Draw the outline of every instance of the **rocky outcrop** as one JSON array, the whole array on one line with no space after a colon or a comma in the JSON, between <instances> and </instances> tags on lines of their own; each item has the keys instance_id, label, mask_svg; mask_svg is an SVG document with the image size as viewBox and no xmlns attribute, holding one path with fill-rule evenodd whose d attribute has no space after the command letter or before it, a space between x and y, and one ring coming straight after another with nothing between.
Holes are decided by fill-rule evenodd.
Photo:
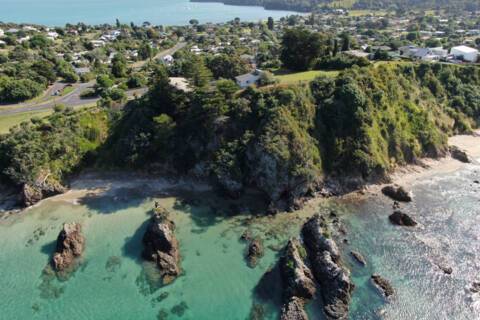
<instances>
[{"instance_id":1,"label":"rocky outcrop","mask_svg":"<svg viewBox=\"0 0 480 320\"><path fill-rule=\"evenodd\" d=\"M248 246L247 254L246 258L247 260L248 266L252 268L256 267L257 264L259 259L264 256L264 247L262 242L260 238L256 238L251 240Z\"/></svg>"},{"instance_id":2,"label":"rocky outcrop","mask_svg":"<svg viewBox=\"0 0 480 320\"><path fill-rule=\"evenodd\" d=\"M398 210L389 216L389 218L390 222L395 225L402 226L413 227L417 225L417 222L407 214Z\"/></svg>"},{"instance_id":3,"label":"rocky outcrop","mask_svg":"<svg viewBox=\"0 0 480 320\"><path fill-rule=\"evenodd\" d=\"M281 313L281 319L287 320L302 319L308 319L303 307L307 301L313 298L316 292L316 286L312 272L306 264L305 259L307 258L305 249L300 243L298 239L292 238L288 243L284 255L280 261L280 265L283 287L284 302Z\"/></svg>"},{"instance_id":4,"label":"rocky outcrop","mask_svg":"<svg viewBox=\"0 0 480 320\"><path fill-rule=\"evenodd\" d=\"M330 238L328 228L324 219L319 215L315 215L304 224L301 232L315 279L320 284L322 296L324 304L324 311L327 319L347 319L348 316L349 304L354 286L350 278L349 270L342 265L338 248L335 242Z\"/></svg>"},{"instance_id":5,"label":"rocky outcrop","mask_svg":"<svg viewBox=\"0 0 480 320\"><path fill-rule=\"evenodd\" d=\"M80 223L64 223L62 230L58 235L55 254L52 259L52 267L57 272L64 273L68 273L74 270L76 265L76 259L80 257L84 251L85 247L85 239L82 233L82 229Z\"/></svg>"},{"instance_id":6,"label":"rocky outcrop","mask_svg":"<svg viewBox=\"0 0 480 320\"><path fill-rule=\"evenodd\" d=\"M470 163L471 161L467 153L463 150L462 150L455 146L450 146L449 149L449 151L451 155L451 157L461 162L466 163Z\"/></svg>"},{"instance_id":7,"label":"rocky outcrop","mask_svg":"<svg viewBox=\"0 0 480 320\"><path fill-rule=\"evenodd\" d=\"M180 262L179 245L174 233L175 229L175 223L169 219L169 212L165 209L160 207L156 207L152 217L143 238L144 249L143 252L143 257L149 261L155 262L160 272L160 275L164 284L171 283L181 273L180 266Z\"/></svg>"},{"instance_id":8,"label":"rocky outcrop","mask_svg":"<svg viewBox=\"0 0 480 320\"><path fill-rule=\"evenodd\" d=\"M394 294L394 290L389 281L377 274L372 274L371 278L375 286L381 291L384 296L388 298Z\"/></svg>"},{"instance_id":9,"label":"rocky outcrop","mask_svg":"<svg viewBox=\"0 0 480 320\"><path fill-rule=\"evenodd\" d=\"M351 251L350 253L353 258L361 265L364 266L366 265L366 261L364 257L358 252L354 251Z\"/></svg>"},{"instance_id":10,"label":"rocky outcrop","mask_svg":"<svg viewBox=\"0 0 480 320\"><path fill-rule=\"evenodd\" d=\"M282 307L280 319L283 320L309 320L308 316L305 311L304 307L306 302L302 299L297 297L293 297L287 301Z\"/></svg>"},{"instance_id":11,"label":"rocky outcrop","mask_svg":"<svg viewBox=\"0 0 480 320\"><path fill-rule=\"evenodd\" d=\"M33 184L23 184L21 192L22 200L22 204L26 207L31 206L35 204L45 198L57 195L65 192L66 188L59 183L55 181L48 181L48 175L46 179L37 179L37 182Z\"/></svg>"},{"instance_id":12,"label":"rocky outcrop","mask_svg":"<svg viewBox=\"0 0 480 320\"><path fill-rule=\"evenodd\" d=\"M410 202L412 201L412 197L411 192L406 191L403 187L399 186L391 185L383 187L382 189L382 193L387 196L396 201L405 202Z\"/></svg>"}]
</instances>

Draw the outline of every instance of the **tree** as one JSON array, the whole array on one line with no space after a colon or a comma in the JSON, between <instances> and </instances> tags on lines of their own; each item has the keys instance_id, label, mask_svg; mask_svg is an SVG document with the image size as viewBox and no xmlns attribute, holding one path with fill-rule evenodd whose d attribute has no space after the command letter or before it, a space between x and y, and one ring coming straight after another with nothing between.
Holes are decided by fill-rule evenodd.
<instances>
[{"instance_id":1,"label":"tree","mask_svg":"<svg viewBox=\"0 0 480 320\"><path fill-rule=\"evenodd\" d=\"M341 37L342 41L342 47L341 51L346 51L350 50L351 42L351 38L349 34L347 33L342 33Z\"/></svg>"},{"instance_id":2,"label":"tree","mask_svg":"<svg viewBox=\"0 0 480 320\"><path fill-rule=\"evenodd\" d=\"M224 54L215 56L209 60L207 64L208 68L212 71L214 78L219 79L219 78L232 79L239 75L247 72L248 68L247 64L241 60L238 56L232 56Z\"/></svg>"},{"instance_id":3,"label":"tree","mask_svg":"<svg viewBox=\"0 0 480 320\"><path fill-rule=\"evenodd\" d=\"M285 67L291 70L299 71L308 70L313 66L315 61L322 53L322 49L324 49L322 42L323 39L319 33L313 33L305 29L299 28L295 28L286 30L282 39L282 49L280 58Z\"/></svg>"},{"instance_id":4,"label":"tree","mask_svg":"<svg viewBox=\"0 0 480 320\"><path fill-rule=\"evenodd\" d=\"M153 50L149 43L145 42L143 42L138 51L138 53L139 57L143 60L145 60L149 59L153 57Z\"/></svg>"},{"instance_id":5,"label":"tree","mask_svg":"<svg viewBox=\"0 0 480 320\"><path fill-rule=\"evenodd\" d=\"M193 26L195 26L199 24L199 21L196 19L191 19L190 21L189 19L189 24Z\"/></svg>"},{"instance_id":6,"label":"tree","mask_svg":"<svg viewBox=\"0 0 480 320\"><path fill-rule=\"evenodd\" d=\"M233 97L234 93L238 91L239 89L238 85L233 81L231 80L221 79L216 82L216 84L217 90L223 94L226 98L230 98Z\"/></svg>"},{"instance_id":7,"label":"tree","mask_svg":"<svg viewBox=\"0 0 480 320\"><path fill-rule=\"evenodd\" d=\"M112 74L117 78L121 78L126 77L127 73L127 63L125 58L122 54L118 53L117 53L112 60Z\"/></svg>"},{"instance_id":8,"label":"tree","mask_svg":"<svg viewBox=\"0 0 480 320\"><path fill-rule=\"evenodd\" d=\"M112 87L114 83L114 82L107 74L103 74L96 77L96 91L100 93L101 92Z\"/></svg>"},{"instance_id":9,"label":"tree","mask_svg":"<svg viewBox=\"0 0 480 320\"><path fill-rule=\"evenodd\" d=\"M274 28L274 19L272 17L268 17L267 25L269 30L273 30Z\"/></svg>"}]
</instances>

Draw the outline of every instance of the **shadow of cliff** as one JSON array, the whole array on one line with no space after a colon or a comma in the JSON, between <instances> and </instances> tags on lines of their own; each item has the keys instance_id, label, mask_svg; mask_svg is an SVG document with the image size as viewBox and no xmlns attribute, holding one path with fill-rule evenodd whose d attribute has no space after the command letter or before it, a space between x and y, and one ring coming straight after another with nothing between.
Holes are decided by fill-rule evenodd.
<instances>
[{"instance_id":1,"label":"shadow of cliff","mask_svg":"<svg viewBox=\"0 0 480 320\"><path fill-rule=\"evenodd\" d=\"M82 197L78 200L79 204L87 206L91 210L101 214L111 214L121 210L140 206L145 201L150 198L152 193L147 189L142 189L138 188L119 188L114 190L110 190L104 193L99 194L91 193Z\"/></svg>"}]
</instances>

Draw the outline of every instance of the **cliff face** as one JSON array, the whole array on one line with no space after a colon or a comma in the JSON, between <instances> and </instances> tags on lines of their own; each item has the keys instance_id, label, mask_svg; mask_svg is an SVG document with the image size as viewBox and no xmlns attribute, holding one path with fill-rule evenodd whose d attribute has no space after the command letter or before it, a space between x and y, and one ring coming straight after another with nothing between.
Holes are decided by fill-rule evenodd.
<instances>
[{"instance_id":1,"label":"cliff face","mask_svg":"<svg viewBox=\"0 0 480 320\"><path fill-rule=\"evenodd\" d=\"M154 262L158 268L164 284L171 283L181 273L180 266L180 260L179 245L174 233L175 229L175 225L173 221L169 219L169 214L167 210L157 207L154 212L143 238L144 249L143 253L143 257L147 260Z\"/></svg>"}]
</instances>

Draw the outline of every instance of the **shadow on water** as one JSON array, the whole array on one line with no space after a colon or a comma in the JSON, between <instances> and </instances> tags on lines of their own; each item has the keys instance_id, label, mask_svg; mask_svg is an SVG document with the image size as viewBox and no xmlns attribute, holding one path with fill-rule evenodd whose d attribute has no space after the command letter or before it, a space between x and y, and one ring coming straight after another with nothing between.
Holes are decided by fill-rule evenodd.
<instances>
[{"instance_id":1,"label":"shadow on water","mask_svg":"<svg viewBox=\"0 0 480 320\"><path fill-rule=\"evenodd\" d=\"M47 243L41 246L40 250L41 252L42 253L50 257L51 256L54 254L56 247L56 240L54 240L52 241Z\"/></svg>"},{"instance_id":2,"label":"shadow on water","mask_svg":"<svg viewBox=\"0 0 480 320\"><path fill-rule=\"evenodd\" d=\"M265 272L253 290L252 295L252 299L253 301L249 317L250 320L273 319L278 314L282 306L282 281L279 264L277 262L275 265Z\"/></svg>"},{"instance_id":3,"label":"shadow on water","mask_svg":"<svg viewBox=\"0 0 480 320\"><path fill-rule=\"evenodd\" d=\"M120 188L100 194L89 194L79 199L79 203L88 207L88 208L101 214L111 214L121 210L139 206L146 200L150 198L153 192L148 188L139 188Z\"/></svg>"},{"instance_id":4,"label":"shadow on water","mask_svg":"<svg viewBox=\"0 0 480 320\"><path fill-rule=\"evenodd\" d=\"M149 218L141 224L141 225L135 232L132 236L124 238L126 239L122 248L122 255L135 261L141 264L142 260L142 252L143 248L142 241L144 235L150 220Z\"/></svg>"}]
</instances>

